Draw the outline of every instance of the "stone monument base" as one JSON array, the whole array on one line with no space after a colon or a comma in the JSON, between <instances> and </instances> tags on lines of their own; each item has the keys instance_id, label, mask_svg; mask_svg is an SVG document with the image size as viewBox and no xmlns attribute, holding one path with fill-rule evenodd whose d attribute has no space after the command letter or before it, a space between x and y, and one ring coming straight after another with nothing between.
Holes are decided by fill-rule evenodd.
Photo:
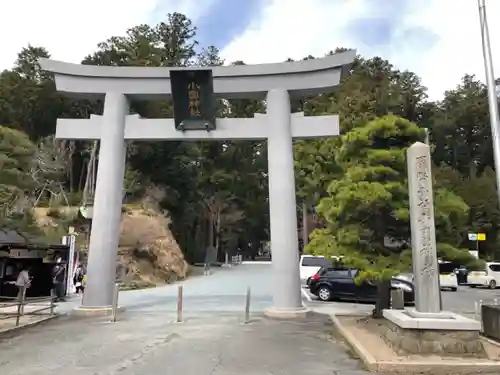
<instances>
[{"instance_id":1,"label":"stone monument base","mask_svg":"<svg viewBox=\"0 0 500 375\"><path fill-rule=\"evenodd\" d=\"M395 350L398 355L421 354L419 355L469 356L479 358L487 358L480 336L481 323L477 321L449 312L443 312L435 314L420 313L413 310L384 310L383 314L386 318L380 332L381 337Z\"/></svg>"},{"instance_id":2,"label":"stone monument base","mask_svg":"<svg viewBox=\"0 0 500 375\"><path fill-rule=\"evenodd\" d=\"M292 309L283 309L269 308L264 311L264 315L269 318L273 319L282 320L289 320L305 318L309 310L303 306L302 308Z\"/></svg>"},{"instance_id":3,"label":"stone monument base","mask_svg":"<svg viewBox=\"0 0 500 375\"><path fill-rule=\"evenodd\" d=\"M112 307L98 307L100 308L84 307L80 306L71 311L71 315L86 317L111 316L113 311ZM122 307L118 307L116 312L123 312L125 309Z\"/></svg>"}]
</instances>

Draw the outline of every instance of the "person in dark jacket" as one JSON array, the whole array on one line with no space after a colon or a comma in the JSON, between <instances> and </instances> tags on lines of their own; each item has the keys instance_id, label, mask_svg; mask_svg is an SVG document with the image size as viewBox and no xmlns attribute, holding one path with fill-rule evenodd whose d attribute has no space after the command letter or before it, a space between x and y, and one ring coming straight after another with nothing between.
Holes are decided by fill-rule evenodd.
<instances>
[{"instance_id":1,"label":"person in dark jacket","mask_svg":"<svg viewBox=\"0 0 500 375\"><path fill-rule=\"evenodd\" d=\"M64 266L61 262L61 260L59 257L56 264L53 268L52 273L53 291L55 298L56 302L64 302L64 288L65 274L65 270Z\"/></svg>"}]
</instances>

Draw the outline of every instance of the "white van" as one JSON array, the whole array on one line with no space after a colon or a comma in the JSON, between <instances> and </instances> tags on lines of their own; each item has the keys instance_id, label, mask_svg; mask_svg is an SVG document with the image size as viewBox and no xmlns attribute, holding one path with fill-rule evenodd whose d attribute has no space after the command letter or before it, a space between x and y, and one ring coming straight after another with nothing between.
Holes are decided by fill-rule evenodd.
<instances>
[{"instance_id":1,"label":"white van","mask_svg":"<svg viewBox=\"0 0 500 375\"><path fill-rule=\"evenodd\" d=\"M302 255L300 258L300 264L299 262L301 284L306 285L308 279L317 273L320 269L322 267L331 263L322 256L306 255Z\"/></svg>"},{"instance_id":2,"label":"white van","mask_svg":"<svg viewBox=\"0 0 500 375\"><path fill-rule=\"evenodd\" d=\"M500 284L500 262L490 262L485 264L485 271L470 271L467 277L467 283L470 287L483 286L487 287L491 289L496 289Z\"/></svg>"}]
</instances>

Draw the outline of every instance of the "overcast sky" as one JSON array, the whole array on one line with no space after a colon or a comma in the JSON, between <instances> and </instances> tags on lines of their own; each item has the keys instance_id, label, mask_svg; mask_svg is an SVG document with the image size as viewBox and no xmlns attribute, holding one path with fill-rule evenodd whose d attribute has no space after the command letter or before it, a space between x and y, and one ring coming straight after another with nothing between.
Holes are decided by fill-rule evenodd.
<instances>
[{"instance_id":1,"label":"overcast sky","mask_svg":"<svg viewBox=\"0 0 500 375\"><path fill-rule=\"evenodd\" d=\"M337 47L355 48L364 57L382 56L401 69L408 69L420 75L432 98L439 99L446 89L455 88L464 73L476 74L480 79L484 78L477 0L84 0L3 0L0 4L0 34L2 38L2 52L0 56L0 69L11 68L21 48L29 44L46 47L54 59L79 63L85 55L95 50L98 43L113 35L123 35L127 28L142 23L157 23L169 12L182 12L192 19L198 28L198 39L202 45L217 45L227 62L242 60L248 63L280 62L289 57L299 59L308 55L321 56ZM500 76L500 23L493 20L500 14L500 0L487 0L496 76Z\"/></svg>"}]
</instances>

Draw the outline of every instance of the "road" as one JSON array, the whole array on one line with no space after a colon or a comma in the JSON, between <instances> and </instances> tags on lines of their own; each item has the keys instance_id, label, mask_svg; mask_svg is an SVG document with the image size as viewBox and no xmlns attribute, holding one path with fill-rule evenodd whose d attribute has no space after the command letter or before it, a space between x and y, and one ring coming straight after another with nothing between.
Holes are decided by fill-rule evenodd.
<instances>
[{"instance_id":1,"label":"road","mask_svg":"<svg viewBox=\"0 0 500 375\"><path fill-rule=\"evenodd\" d=\"M493 303L496 298L500 304L500 289L494 290L479 288L470 288L466 286L460 286L456 292L444 290L441 293L442 297L443 309L445 310L468 315L475 313L475 302ZM337 311L337 313L345 313L356 312L363 313L371 311L373 306L369 304L360 304L345 302L329 302L325 303L318 300L304 288L303 293L304 298L308 300L308 305L315 308L318 311L326 311L328 305L332 311Z\"/></svg>"},{"instance_id":2,"label":"road","mask_svg":"<svg viewBox=\"0 0 500 375\"><path fill-rule=\"evenodd\" d=\"M175 323L178 284L152 289L120 292L120 305L127 309L119 314L117 323L110 323L108 318L84 318L67 315L46 324L30 328L14 338L0 340L0 369L8 375L51 375L62 371L77 375L127 375L161 373L181 373L185 375L251 375L255 374L294 375L369 375L351 355L343 343L332 336L332 327L327 315L312 313L304 320L292 322L274 321L263 318L262 311L272 303L271 286L273 281L271 264L243 264L231 269L216 269L211 276L196 276L182 282L184 291L184 318L182 323ZM443 292L444 309L465 313L474 312L474 300L491 300L500 296L498 291L462 287L456 292ZM310 296L303 290L304 303L314 311L329 314L371 312L372 306L364 304L310 301ZM249 285L252 291L251 304L251 323L243 324L246 289ZM69 311L77 305L76 301L60 304L59 311Z\"/></svg>"},{"instance_id":3,"label":"road","mask_svg":"<svg viewBox=\"0 0 500 375\"><path fill-rule=\"evenodd\" d=\"M190 278L182 282L184 298L184 314L207 312L217 312L240 313L244 311L246 288L251 286L251 311L260 313L272 304L271 286L274 283L271 264L263 262L241 264L233 268L215 268L210 276L198 276ZM120 293L120 305L125 307L127 311L175 313L177 306L177 283L161 287L144 290L133 290ZM500 289L493 290L460 286L457 292L442 291L443 309L459 313L473 314L475 301L492 302L497 298L500 302ZM371 311L372 305L341 302L322 303L304 289L302 292L304 304L318 312L328 313L347 314L355 312L363 313ZM59 312L69 312L77 306L77 301L60 304Z\"/></svg>"},{"instance_id":4,"label":"road","mask_svg":"<svg viewBox=\"0 0 500 375\"><path fill-rule=\"evenodd\" d=\"M142 290L135 290L120 292L119 299L119 305L125 307L127 311L150 312L172 312L177 310L177 301L178 285L183 284L183 303L186 314L193 312L215 311L220 312L239 312L244 311L247 286L251 288L251 303L252 311L261 312L272 304L272 297L270 287L273 281L270 263L258 264L242 264L233 268L214 268L210 276L195 276L176 284L167 285L160 287ZM77 306L78 301L73 301L60 304L58 312L69 312Z\"/></svg>"},{"instance_id":5,"label":"road","mask_svg":"<svg viewBox=\"0 0 500 375\"><path fill-rule=\"evenodd\" d=\"M367 375L372 374L361 369L359 362L351 357L343 343L335 338L327 316L313 313L305 320L290 322L267 320L262 315L262 310L271 305L270 286L273 282L271 266L266 264L243 265L230 269L216 269L213 275L194 277L184 282L184 321L180 324L175 322L177 284L143 291L129 291L120 293L120 304L127 309L118 315L118 322L112 323L106 318L84 318L67 315L43 325L28 329L15 338L0 340L0 367L3 373L11 375L50 375L66 371L74 375L116 375L165 374L202 375L247 375L262 374L285 375ZM247 285L252 287L251 322L243 325L244 302ZM70 310L77 302L70 302L60 305L60 311Z\"/></svg>"}]
</instances>

